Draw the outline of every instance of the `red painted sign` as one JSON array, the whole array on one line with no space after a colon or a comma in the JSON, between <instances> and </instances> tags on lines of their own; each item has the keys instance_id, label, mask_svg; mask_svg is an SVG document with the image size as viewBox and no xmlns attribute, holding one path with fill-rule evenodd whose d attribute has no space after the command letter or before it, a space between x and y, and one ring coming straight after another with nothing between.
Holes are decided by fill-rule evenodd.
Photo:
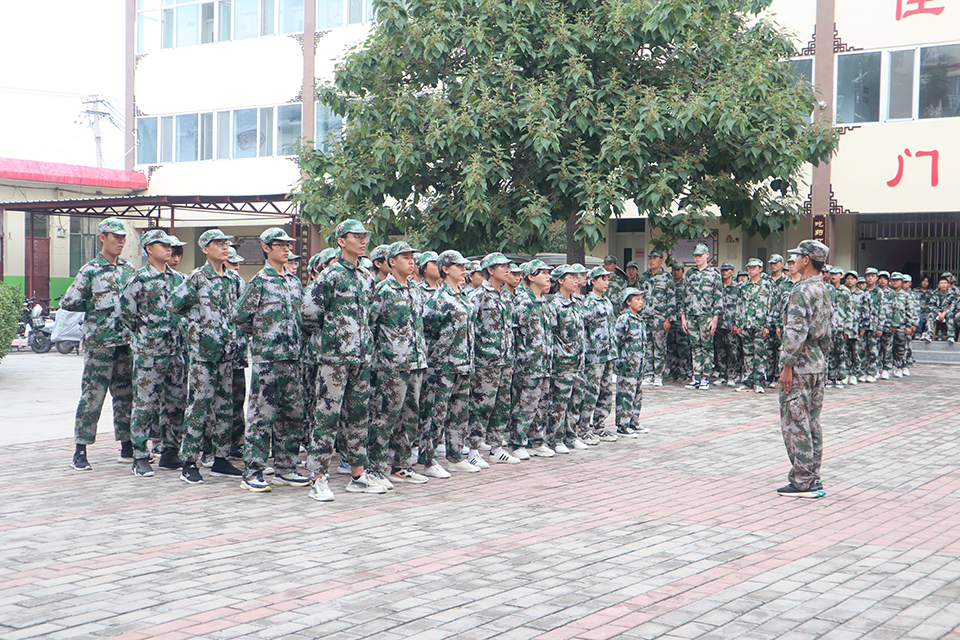
<instances>
[{"instance_id":1,"label":"red painted sign","mask_svg":"<svg viewBox=\"0 0 960 640\"><path fill-rule=\"evenodd\" d=\"M945 7L927 6L937 4L943 0L897 0L896 15L896 21L918 14L925 14L940 15L943 11Z\"/></svg>"},{"instance_id":2,"label":"red painted sign","mask_svg":"<svg viewBox=\"0 0 960 640\"><path fill-rule=\"evenodd\" d=\"M938 150L926 151L918 151L913 155L909 149L905 149L903 154L898 154L898 169L897 173L893 179L887 181L888 186L893 187L898 186L901 181L904 174L905 165L904 156L921 158L926 157L931 157L931 186L936 187L939 183L939 159L940 155Z\"/></svg>"}]
</instances>

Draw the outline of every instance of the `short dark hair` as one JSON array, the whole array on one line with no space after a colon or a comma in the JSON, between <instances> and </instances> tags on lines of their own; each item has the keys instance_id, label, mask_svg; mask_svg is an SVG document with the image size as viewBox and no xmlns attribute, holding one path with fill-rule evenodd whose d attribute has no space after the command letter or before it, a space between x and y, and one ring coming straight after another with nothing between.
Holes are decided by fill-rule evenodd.
<instances>
[{"instance_id":1,"label":"short dark hair","mask_svg":"<svg viewBox=\"0 0 960 640\"><path fill-rule=\"evenodd\" d=\"M939 285L939 282L943 281L947 281L949 284L949 279L947 276L943 275L942 275L938 278L937 282Z\"/></svg>"},{"instance_id":2,"label":"short dark hair","mask_svg":"<svg viewBox=\"0 0 960 640\"><path fill-rule=\"evenodd\" d=\"M179 245L171 247L171 256L182 256L183 254L183 246Z\"/></svg>"},{"instance_id":3,"label":"short dark hair","mask_svg":"<svg viewBox=\"0 0 960 640\"><path fill-rule=\"evenodd\" d=\"M817 272L822 272L825 264L825 261L821 261L813 260L811 257L811 263L814 268Z\"/></svg>"}]
</instances>

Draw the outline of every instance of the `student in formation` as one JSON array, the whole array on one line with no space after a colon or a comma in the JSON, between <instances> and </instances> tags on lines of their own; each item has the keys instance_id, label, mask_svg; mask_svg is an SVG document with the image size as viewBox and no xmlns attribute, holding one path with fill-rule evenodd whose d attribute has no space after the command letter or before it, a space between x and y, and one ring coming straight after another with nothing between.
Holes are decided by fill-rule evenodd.
<instances>
[{"instance_id":1,"label":"student in formation","mask_svg":"<svg viewBox=\"0 0 960 640\"><path fill-rule=\"evenodd\" d=\"M643 293L638 288L628 287L621 292L621 306L623 310L616 320L615 330L617 347L619 358L616 362L617 381L616 402L616 419L618 435L632 437L649 431L639 424L639 416L642 406L642 393L641 374L646 344L646 333L645 326L640 316L644 303Z\"/></svg>"},{"instance_id":2,"label":"student in formation","mask_svg":"<svg viewBox=\"0 0 960 640\"><path fill-rule=\"evenodd\" d=\"M420 254L416 261L417 271L421 277L421 281L416 285L423 290L428 296L437 290L440 285L441 279L437 263L438 253L431 251L425 251Z\"/></svg>"},{"instance_id":3,"label":"student in formation","mask_svg":"<svg viewBox=\"0 0 960 640\"><path fill-rule=\"evenodd\" d=\"M644 315L648 330L647 354L644 359L644 384L662 387L666 360L667 337L677 313L676 287L670 273L664 268L664 252L655 249L651 251L647 261L649 268L638 277L638 288L647 290L647 302L644 306Z\"/></svg>"},{"instance_id":4,"label":"student in formation","mask_svg":"<svg viewBox=\"0 0 960 640\"><path fill-rule=\"evenodd\" d=\"M583 320L581 310L573 296L580 286L580 274L587 272L581 264L561 266L554 270L557 284L557 293L549 300L554 319L552 334L552 363L549 394L550 408L550 434L548 445L559 453L567 453L572 449L582 450L589 447L576 436L579 417L579 406L582 401L582 391L577 396L574 404L574 388L583 386L584 336Z\"/></svg>"},{"instance_id":5,"label":"student in formation","mask_svg":"<svg viewBox=\"0 0 960 640\"><path fill-rule=\"evenodd\" d=\"M520 288L513 311L513 327L516 352L514 366L515 397L512 414L513 426L509 439L509 445L512 455L522 460L527 459L532 455L551 458L555 453L546 443L546 415L540 412L544 404L541 400L549 394L549 369L545 309L546 301L544 296L550 287L550 269L543 261L535 259L525 265L523 279L526 286ZM528 442L531 449L527 451L525 446Z\"/></svg>"},{"instance_id":6,"label":"student in formation","mask_svg":"<svg viewBox=\"0 0 960 640\"><path fill-rule=\"evenodd\" d=\"M616 319L611 301L604 296L613 274L598 266L589 273L588 286L592 289L585 298L582 306L585 331L585 394L579 422L578 434L582 437L589 433L596 433L601 441L616 441L617 437L613 430L605 429L603 425L611 410L614 397L613 371L618 355L614 328Z\"/></svg>"},{"instance_id":7,"label":"student in formation","mask_svg":"<svg viewBox=\"0 0 960 640\"><path fill-rule=\"evenodd\" d=\"M243 408L246 398L246 375L245 371L249 365L247 356L248 348L247 334L237 328L237 350L232 379L233 423L230 435L230 450L229 454L230 458L242 459L246 424ZM228 258L224 266L235 272L240 279L241 289L241 295L245 284L240 274L240 264L246 260L237 252L236 248L230 247Z\"/></svg>"},{"instance_id":8,"label":"student in formation","mask_svg":"<svg viewBox=\"0 0 960 640\"><path fill-rule=\"evenodd\" d=\"M766 340L769 335L772 313L779 298L774 296L774 287L768 279L762 277L763 262L757 258L751 258L747 263L747 269L750 279L741 285L736 309L734 332L742 338L744 381L737 391L745 391L752 390L759 394L765 393L766 373Z\"/></svg>"}]
</instances>

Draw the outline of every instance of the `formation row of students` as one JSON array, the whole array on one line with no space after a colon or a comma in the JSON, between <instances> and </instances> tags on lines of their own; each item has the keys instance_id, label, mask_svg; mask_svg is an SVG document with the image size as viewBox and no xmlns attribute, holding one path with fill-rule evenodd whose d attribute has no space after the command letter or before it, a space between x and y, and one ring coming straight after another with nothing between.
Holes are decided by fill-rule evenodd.
<instances>
[{"instance_id":1,"label":"formation row of students","mask_svg":"<svg viewBox=\"0 0 960 640\"><path fill-rule=\"evenodd\" d=\"M294 240L275 227L260 235L266 266L247 284L226 265L243 260L229 247L231 238L214 228L197 240L208 261L185 278L167 265L179 240L157 229L140 237L149 263L137 272L120 256L127 236L120 222L106 219L99 227L103 253L82 268L60 306L85 313L85 365L76 423L74 469L90 470L85 447L93 442L106 390L113 396L115 436L135 476L153 476L148 440L161 441L159 468L180 470L184 482L201 484L200 462L206 449L212 453L211 475L240 478L242 488L260 493L271 489L264 476L272 455L273 484L311 486L310 496L323 502L334 499L327 480L335 451L353 475L346 491L381 494L398 482L421 483L456 472L475 473L496 463L517 464L533 456L550 457L638 433L642 397L640 381L645 347L644 292L631 286L620 291L615 305L605 296L612 273L569 264L551 269L539 259L517 266L497 252L473 266L456 251L416 253L405 241L374 249L369 273L363 266L368 234L359 221L345 220L335 231L337 246L309 259L311 281L305 290L288 265ZM247 348L252 368L246 420L241 419ZM616 433L602 427L616 397ZM242 445L244 470L237 469L227 458ZM306 476L297 471L301 446L307 450ZM481 453L489 442L489 463ZM446 468L437 461L443 449Z\"/></svg>"}]
</instances>

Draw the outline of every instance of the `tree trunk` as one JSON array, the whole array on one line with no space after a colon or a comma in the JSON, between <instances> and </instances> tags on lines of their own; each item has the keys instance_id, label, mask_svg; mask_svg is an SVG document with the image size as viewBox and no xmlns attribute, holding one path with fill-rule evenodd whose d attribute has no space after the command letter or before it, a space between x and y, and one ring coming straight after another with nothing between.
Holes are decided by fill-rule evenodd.
<instances>
[{"instance_id":1,"label":"tree trunk","mask_svg":"<svg viewBox=\"0 0 960 640\"><path fill-rule=\"evenodd\" d=\"M568 264L573 264L577 263L584 264L585 256L585 248L583 242L577 240L575 236L578 224L576 207L574 205L566 222L566 260Z\"/></svg>"}]
</instances>

